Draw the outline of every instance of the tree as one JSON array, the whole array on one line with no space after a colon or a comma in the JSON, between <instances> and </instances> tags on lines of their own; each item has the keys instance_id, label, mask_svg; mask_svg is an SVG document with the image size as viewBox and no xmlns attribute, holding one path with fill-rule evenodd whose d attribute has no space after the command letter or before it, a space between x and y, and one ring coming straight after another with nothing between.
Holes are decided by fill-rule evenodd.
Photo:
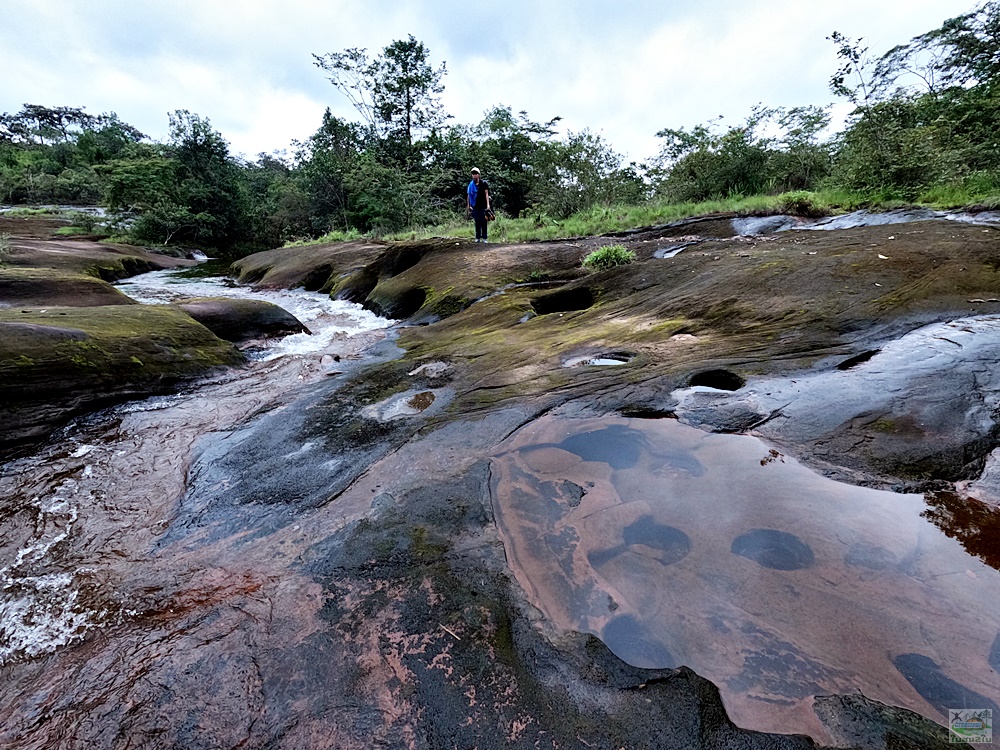
<instances>
[{"instance_id":1,"label":"tree","mask_svg":"<svg viewBox=\"0 0 1000 750\"><path fill-rule=\"evenodd\" d=\"M312 231L322 235L334 228L346 229L352 227L351 207L347 184L347 176L353 171L364 148L365 136L363 128L358 125L333 116L328 107L319 128L306 142L297 144L298 182L309 199L309 221Z\"/></svg>"},{"instance_id":2,"label":"tree","mask_svg":"<svg viewBox=\"0 0 1000 750\"><path fill-rule=\"evenodd\" d=\"M933 186L972 179L983 186L1000 180L1000 2L992 1L967 14L947 20L939 28L916 37L873 60L867 56L867 49L837 33L832 36L843 64L831 81L832 90L858 105L847 128L837 141L834 179L845 187L886 196L914 199Z\"/></svg>"},{"instance_id":3,"label":"tree","mask_svg":"<svg viewBox=\"0 0 1000 750\"><path fill-rule=\"evenodd\" d=\"M93 126L98 118L85 112L83 108L67 107L48 107L32 104L24 104L22 110L15 114L0 114L0 140L34 146L42 146L69 141L80 129Z\"/></svg>"},{"instance_id":4,"label":"tree","mask_svg":"<svg viewBox=\"0 0 1000 750\"><path fill-rule=\"evenodd\" d=\"M121 158L112 161L101 169L107 180L106 199L109 207L121 219L131 219L130 234L137 240L165 244L186 242L227 252L249 239L250 222L242 186L240 168L228 154L228 145L221 135L212 128L209 120L184 110L169 114L169 142L163 145L126 149Z\"/></svg>"},{"instance_id":5,"label":"tree","mask_svg":"<svg viewBox=\"0 0 1000 750\"><path fill-rule=\"evenodd\" d=\"M578 133L568 133L564 142L547 143L535 166L541 170L542 180L535 190L536 205L542 211L560 220L574 213L597 205L608 206L625 203L636 203L645 198L646 187L638 173L636 165L624 166L622 158L600 135L586 130Z\"/></svg>"},{"instance_id":6,"label":"tree","mask_svg":"<svg viewBox=\"0 0 1000 750\"><path fill-rule=\"evenodd\" d=\"M657 193L671 200L684 201L697 201L731 196L767 193L773 188L773 179L769 169L774 151L772 139L761 135L764 124L775 117L778 111L757 105L742 124L721 130L721 117L690 129L662 129L655 135L665 140L652 172Z\"/></svg>"},{"instance_id":7,"label":"tree","mask_svg":"<svg viewBox=\"0 0 1000 750\"><path fill-rule=\"evenodd\" d=\"M379 56L370 61L364 48L353 48L337 53L313 56L316 65L328 73L330 82L346 96L378 138L402 138L408 148L412 148L418 135L440 126L448 118L441 109L439 96L444 90L441 80L447 70L444 62L436 70L429 62L429 50L410 34L407 40L398 40L385 47Z\"/></svg>"},{"instance_id":8,"label":"tree","mask_svg":"<svg viewBox=\"0 0 1000 750\"><path fill-rule=\"evenodd\" d=\"M905 73L916 74L930 93L942 87L953 86L969 87L998 82L1000 78L1000 2L992 0L970 12L945 21L939 28L914 37L907 43L893 48L879 59L876 71L878 77L889 84L894 84Z\"/></svg>"},{"instance_id":9,"label":"tree","mask_svg":"<svg viewBox=\"0 0 1000 750\"><path fill-rule=\"evenodd\" d=\"M809 189L819 180L829 173L831 161L830 148L819 140L820 133L828 127L830 122L829 107L802 106L786 109L775 109L778 124L784 133L775 140L779 151L771 156L769 170L775 184L774 189L781 192Z\"/></svg>"},{"instance_id":10,"label":"tree","mask_svg":"<svg viewBox=\"0 0 1000 750\"><path fill-rule=\"evenodd\" d=\"M470 149L469 161L481 166L489 176L492 194L497 206L513 216L520 216L530 207L541 202L548 151L554 141L557 126L561 119L557 116L543 122L532 121L523 109L515 116L511 108L506 106L496 106L486 112L483 120L470 133L473 143ZM463 181L462 190L467 182L466 167L462 172Z\"/></svg>"}]
</instances>

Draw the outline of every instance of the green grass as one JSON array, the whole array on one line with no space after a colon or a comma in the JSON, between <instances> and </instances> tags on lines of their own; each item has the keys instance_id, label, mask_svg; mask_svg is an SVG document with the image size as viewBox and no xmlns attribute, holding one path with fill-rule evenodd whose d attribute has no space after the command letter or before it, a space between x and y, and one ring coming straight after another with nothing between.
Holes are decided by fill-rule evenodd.
<instances>
[{"instance_id":1,"label":"green grass","mask_svg":"<svg viewBox=\"0 0 1000 750\"><path fill-rule=\"evenodd\" d=\"M10 241L11 235L5 232L0 234L0 266L3 266L9 259L12 253Z\"/></svg>"},{"instance_id":2,"label":"green grass","mask_svg":"<svg viewBox=\"0 0 1000 750\"><path fill-rule=\"evenodd\" d=\"M556 220L544 215L535 215L519 218L511 218L498 212L496 221L490 224L490 240L506 243L539 240L551 240L598 235L663 224L712 213L731 212L749 215L779 213L787 208L788 194L773 196L760 196L685 203L670 203L654 200L638 205L597 206L562 220ZM475 234L471 221L456 220L446 223L390 234L385 239L398 240L423 239L442 236L471 239ZM851 209L864 202L858 197L832 191L794 194L799 197L808 196L816 211L825 214Z\"/></svg>"},{"instance_id":3,"label":"green grass","mask_svg":"<svg viewBox=\"0 0 1000 750\"><path fill-rule=\"evenodd\" d=\"M15 217L13 218L24 217L53 216L61 216L63 212L57 209L49 208L25 207L11 209L6 211L2 214L7 217Z\"/></svg>"},{"instance_id":4,"label":"green grass","mask_svg":"<svg viewBox=\"0 0 1000 750\"><path fill-rule=\"evenodd\" d=\"M592 252L585 257L582 262L582 267L592 270L606 270L615 267L632 263L635 259L635 253L620 245L608 245Z\"/></svg>"},{"instance_id":5,"label":"green grass","mask_svg":"<svg viewBox=\"0 0 1000 750\"><path fill-rule=\"evenodd\" d=\"M336 230L316 239L302 239L288 242L282 247L294 247L337 242L343 242L360 239L368 236L354 229L344 231Z\"/></svg>"},{"instance_id":6,"label":"green grass","mask_svg":"<svg viewBox=\"0 0 1000 750\"><path fill-rule=\"evenodd\" d=\"M1000 176L985 172L977 172L969 175L959 181L955 181L931 187L918 197L919 202L935 208L949 209L973 206L989 209L1000 209Z\"/></svg>"},{"instance_id":7,"label":"green grass","mask_svg":"<svg viewBox=\"0 0 1000 750\"><path fill-rule=\"evenodd\" d=\"M597 206L559 221L541 213L513 219L498 212L496 221L490 223L490 242L509 243L566 239L594 236L665 224L684 219L716 213L734 213L744 215L767 215L790 213L817 216L850 212L860 209L883 211L917 205L938 209L967 207L1000 208L1000 176L978 175L969 177L960 183L938 186L925 192L916 203L885 196L873 196L837 189L742 197L699 202L675 203L653 200L637 205ZM474 224L456 216L454 220L379 236L383 239L400 241L445 237L471 240L474 236ZM304 240L286 244L287 247L353 240L367 236L354 230L347 232L334 232L315 240Z\"/></svg>"}]
</instances>

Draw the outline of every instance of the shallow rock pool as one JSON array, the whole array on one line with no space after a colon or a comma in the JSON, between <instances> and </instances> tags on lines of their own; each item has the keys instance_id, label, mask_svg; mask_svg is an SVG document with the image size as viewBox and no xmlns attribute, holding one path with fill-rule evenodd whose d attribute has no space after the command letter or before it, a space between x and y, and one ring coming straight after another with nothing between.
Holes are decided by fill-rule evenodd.
<instances>
[{"instance_id":1,"label":"shallow rock pool","mask_svg":"<svg viewBox=\"0 0 1000 750\"><path fill-rule=\"evenodd\" d=\"M669 419L575 419L546 416L514 433L494 456L492 489L494 509L512 569L531 600L557 627L596 634L624 661L643 667L688 666L718 684L732 720L752 729L824 736L810 706L814 695L856 692L945 722L947 708L998 708L1000 659L992 655L1000 638L1000 575L989 549L962 546L970 530L953 528L947 498L887 492L833 482L752 436L709 434Z\"/></svg>"}]
</instances>

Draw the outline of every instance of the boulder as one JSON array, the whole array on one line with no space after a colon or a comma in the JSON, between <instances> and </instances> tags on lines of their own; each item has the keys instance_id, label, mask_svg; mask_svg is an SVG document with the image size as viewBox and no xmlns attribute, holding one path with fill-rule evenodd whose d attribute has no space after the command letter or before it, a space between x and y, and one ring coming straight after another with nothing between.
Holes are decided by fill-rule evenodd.
<instances>
[{"instance_id":1,"label":"boulder","mask_svg":"<svg viewBox=\"0 0 1000 750\"><path fill-rule=\"evenodd\" d=\"M42 438L77 414L124 400L168 392L181 382L219 367L242 363L243 355L230 343L222 340L183 312L165 306L121 305L96 307L55 307L42 310L0 310L0 450Z\"/></svg>"},{"instance_id":2,"label":"boulder","mask_svg":"<svg viewBox=\"0 0 1000 750\"><path fill-rule=\"evenodd\" d=\"M205 298L192 298L173 303L173 306L185 312L220 338L237 343L256 338L311 332L296 317L277 305L262 300L209 297Z\"/></svg>"}]
</instances>

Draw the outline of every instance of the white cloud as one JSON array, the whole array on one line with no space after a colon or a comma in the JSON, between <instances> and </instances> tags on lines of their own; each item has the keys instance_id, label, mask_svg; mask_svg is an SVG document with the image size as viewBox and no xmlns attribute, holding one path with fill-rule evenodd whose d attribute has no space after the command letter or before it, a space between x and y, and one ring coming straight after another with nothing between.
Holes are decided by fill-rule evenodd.
<instances>
[{"instance_id":1,"label":"white cloud","mask_svg":"<svg viewBox=\"0 0 1000 750\"><path fill-rule=\"evenodd\" d=\"M833 45L824 38L833 30L867 38L874 52L884 50L969 9L972 0L849 1L804 3L799 0L673 0L669 3L586 0L555 0L539 5L523 0L510 0L502 6L445 1L274 0L147 0L127 5L115 0L5 0L0 36L4 67L0 111L15 111L25 102L86 107L92 112L113 111L154 137L166 134L166 112L181 107L208 117L237 150L250 155L282 148L314 131L326 105L340 116L354 118L356 113L313 64L311 54L365 46L372 52L411 33L429 46L434 64L447 59L445 107L460 122L476 122L489 107L503 102L539 121L561 114L568 129L601 132L615 148L639 160L656 152L655 132L664 127L689 127L721 113L729 123L741 120L756 102L787 106L830 103L827 82L836 65Z\"/></svg>"}]
</instances>

